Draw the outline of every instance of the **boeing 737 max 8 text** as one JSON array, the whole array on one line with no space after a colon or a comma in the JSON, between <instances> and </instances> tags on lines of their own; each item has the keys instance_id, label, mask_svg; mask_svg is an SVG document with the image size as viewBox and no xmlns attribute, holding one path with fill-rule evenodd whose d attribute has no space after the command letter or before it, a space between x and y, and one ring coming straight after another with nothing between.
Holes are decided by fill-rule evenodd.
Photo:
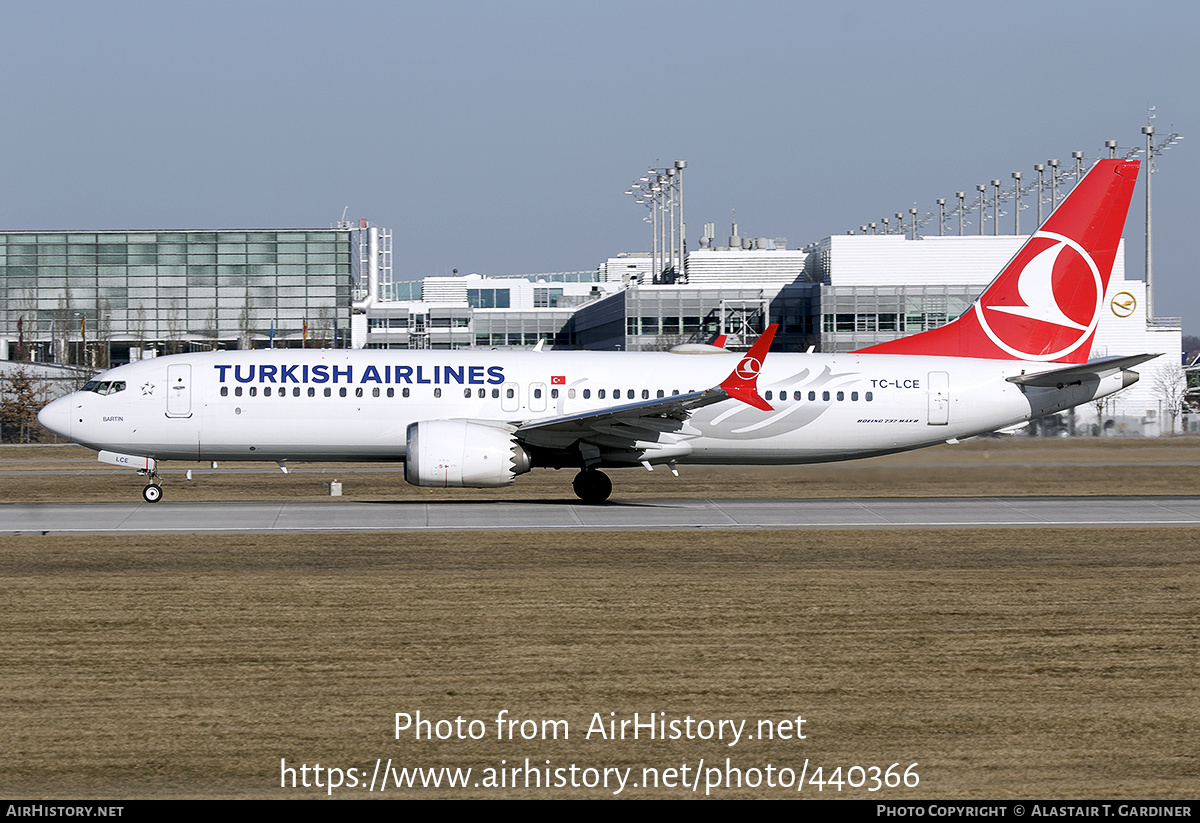
<instances>
[{"instance_id":1,"label":"boeing 737 max 8 text","mask_svg":"<svg viewBox=\"0 0 1200 823\"><path fill-rule=\"evenodd\" d=\"M142 492L149 503L161 499L159 461L393 461L403 461L406 481L421 486L503 487L534 467L577 468L573 490L587 502L603 502L612 490L603 468L688 464L793 464L858 458L912 449L1001 429L1111 394L1138 379L1132 367L1156 355L1088 359L1138 170L1137 161L1101 160L1084 178L964 314L945 326L847 354L767 353L776 327L771 325L744 356L710 345L666 353L295 350L224 351L170 356L115 367L42 409L38 419L48 430L99 451L99 460L135 468L150 480Z\"/></svg>"}]
</instances>

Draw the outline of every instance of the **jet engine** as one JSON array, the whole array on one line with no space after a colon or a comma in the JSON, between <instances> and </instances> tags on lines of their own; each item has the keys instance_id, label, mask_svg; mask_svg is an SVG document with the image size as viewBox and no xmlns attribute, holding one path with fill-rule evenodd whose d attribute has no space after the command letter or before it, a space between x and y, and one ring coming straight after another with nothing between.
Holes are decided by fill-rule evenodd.
<instances>
[{"instance_id":1,"label":"jet engine","mask_svg":"<svg viewBox=\"0 0 1200 823\"><path fill-rule=\"evenodd\" d=\"M406 482L419 486L487 488L511 485L516 475L528 472L531 467L530 457L513 436L513 428L504 424L465 420L435 420L412 423L407 428L407 454L404 473Z\"/></svg>"}]
</instances>

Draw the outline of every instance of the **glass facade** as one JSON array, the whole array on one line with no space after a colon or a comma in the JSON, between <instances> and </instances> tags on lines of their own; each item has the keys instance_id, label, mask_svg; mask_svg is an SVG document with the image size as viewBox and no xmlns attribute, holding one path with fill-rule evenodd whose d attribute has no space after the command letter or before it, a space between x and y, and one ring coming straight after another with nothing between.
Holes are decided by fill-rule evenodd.
<instances>
[{"instance_id":1,"label":"glass facade","mask_svg":"<svg viewBox=\"0 0 1200 823\"><path fill-rule=\"evenodd\" d=\"M321 230L132 232L0 233L0 334L9 341L10 356L102 367L149 349L162 353L223 347L333 345L334 335L348 338L351 306L351 231Z\"/></svg>"},{"instance_id":2,"label":"glass facade","mask_svg":"<svg viewBox=\"0 0 1200 823\"><path fill-rule=\"evenodd\" d=\"M975 285L950 286L946 285L902 285L898 286L823 286L820 304L822 317L821 336L823 351L836 352L852 351L899 337L940 327L965 312L983 287Z\"/></svg>"}]
</instances>

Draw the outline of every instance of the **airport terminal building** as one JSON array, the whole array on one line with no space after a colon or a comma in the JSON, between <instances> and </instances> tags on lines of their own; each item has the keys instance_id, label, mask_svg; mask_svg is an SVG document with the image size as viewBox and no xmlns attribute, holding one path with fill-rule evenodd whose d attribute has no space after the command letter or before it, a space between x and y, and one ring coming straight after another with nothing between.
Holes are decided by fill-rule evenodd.
<instances>
[{"instance_id":1,"label":"airport terminal building","mask_svg":"<svg viewBox=\"0 0 1200 823\"><path fill-rule=\"evenodd\" d=\"M363 221L325 229L193 231L0 232L0 360L27 361L90 372L120 363L162 354L220 348L333 347L408 349L517 349L534 347L620 351L660 351L725 334L730 348L746 348L770 322L779 324L776 350L847 352L941 325L962 313L1027 238L1022 236L966 236L842 235L827 237L802 249L788 249L784 239L737 243L715 248L708 242L688 254L680 277L656 278L650 253L621 253L592 270L496 277L473 274L395 283L392 274L391 231ZM1146 318L1145 283L1125 279L1123 248L1116 261L1095 342L1095 355L1166 352L1167 356L1138 367L1143 379L1102 409L1081 412L1082 426L1157 435L1165 424L1163 383L1180 363L1181 327L1179 318Z\"/></svg>"},{"instance_id":2,"label":"airport terminal building","mask_svg":"<svg viewBox=\"0 0 1200 823\"><path fill-rule=\"evenodd\" d=\"M5 359L50 362L96 369L145 356L195 350L273 345L343 346L349 335L353 292L368 228L344 229L192 231L0 232L0 355Z\"/></svg>"}]
</instances>

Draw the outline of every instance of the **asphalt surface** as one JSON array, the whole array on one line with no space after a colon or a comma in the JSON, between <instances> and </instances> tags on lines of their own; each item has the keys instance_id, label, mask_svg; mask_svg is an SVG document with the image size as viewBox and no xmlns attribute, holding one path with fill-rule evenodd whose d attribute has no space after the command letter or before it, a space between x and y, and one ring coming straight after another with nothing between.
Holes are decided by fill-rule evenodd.
<instances>
[{"instance_id":1,"label":"asphalt surface","mask_svg":"<svg viewBox=\"0 0 1200 823\"><path fill-rule=\"evenodd\" d=\"M505 502L500 501L380 502L325 501L319 502L156 503L130 502L81 504L59 503L0 505L0 533L18 534L381 531L466 531L846 528L1029 527L1139 527L1200 525L1200 497L1186 496L1081 497L845 498L819 499L700 499L614 500L599 506L564 500Z\"/></svg>"}]
</instances>

